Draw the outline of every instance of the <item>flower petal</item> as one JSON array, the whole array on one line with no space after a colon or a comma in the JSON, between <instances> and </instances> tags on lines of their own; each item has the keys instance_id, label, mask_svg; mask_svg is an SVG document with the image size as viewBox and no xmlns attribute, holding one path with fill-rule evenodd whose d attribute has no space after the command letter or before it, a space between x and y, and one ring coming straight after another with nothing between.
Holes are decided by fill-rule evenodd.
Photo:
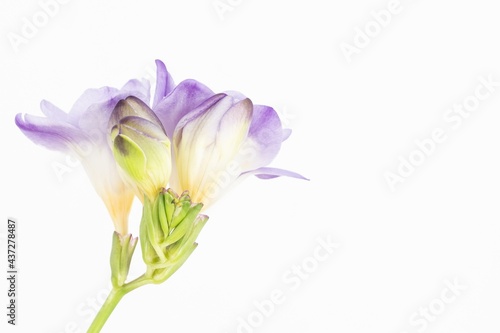
<instances>
[{"instance_id":1,"label":"flower petal","mask_svg":"<svg viewBox=\"0 0 500 333\"><path fill-rule=\"evenodd\" d=\"M69 114L70 120L72 124L80 128L91 137L96 144L101 144L106 142L107 137L108 123L111 113L119 101L130 96L135 96L146 104L149 94L145 89L148 84L144 85L136 80L131 80L120 90L107 87L87 90L75 104ZM93 104L91 98L94 98Z\"/></svg>"},{"instance_id":2,"label":"flower petal","mask_svg":"<svg viewBox=\"0 0 500 333\"><path fill-rule=\"evenodd\" d=\"M192 111L214 94L208 87L194 80L185 80L178 85L172 92L154 107L154 110L164 127L168 136L172 138L176 127L179 121L187 114Z\"/></svg>"},{"instance_id":3,"label":"flower petal","mask_svg":"<svg viewBox=\"0 0 500 333\"><path fill-rule=\"evenodd\" d=\"M127 82L120 90L121 94L126 96L133 95L149 104L150 98L150 91L151 85L148 79L143 79L139 80L133 79Z\"/></svg>"},{"instance_id":4,"label":"flower petal","mask_svg":"<svg viewBox=\"0 0 500 333\"><path fill-rule=\"evenodd\" d=\"M65 152L72 150L79 154L82 154L84 147L79 145L88 140L88 137L77 128L69 124L62 121L50 119L42 117L33 116L28 114L17 114L15 120L16 124L27 137L35 143L43 146L49 149Z\"/></svg>"},{"instance_id":5,"label":"flower petal","mask_svg":"<svg viewBox=\"0 0 500 333\"><path fill-rule=\"evenodd\" d=\"M170 140L166 135L160 121L151 109L143 102L135 97L131 96L118 102L111 115L108 125L112 149L117 162L123 171L122 175L124 179L134 190L141 201L145 194L153 201L159 190L167 185L171 169L171 151Z\"/></svg>"},{"instance_id":6,"label":"flower petal","mask_svg":"<svg viewBox=\"0 0 500 333\"><path fill-rule=\"evenodd\" d=\"M43 113L44 114L49 118L55 119L67 122L68 116L69 115L48 101L44 100L42 100L40 104L40 107Z\"/></svg>"},{"instance_id":7,"label":"flower petal","mask_svg":"<svg viewBox=\"0 0 500 333\"><path fill-rule=\"evenodd\" d=\"M208 99L197 108L183 117L179 122L173 135L174 149L177 170L181 188L181 192L188 189L191 191L191 196L199 186L204 176L207 164L215 147L215 142L221 117L225 114L232 104L232 98L223 94L218 94Z\"/></svg>"},{"instance_id":8,"label":"flower petal","mask_svg":"<svg viewBox=\"0 0 500 333\"><path fill-rule=\"evenodd\" d=\"M261 179L271 179L283 176L301 179L305 180L309 180L309 179L297 173L290 171L282 169L266 167L262 167L262 168L257 169L246 172L243 174L252 174Z\"/></svg>"},{"instance_id":9,"label":"flower petal","mask_svg":"<svg viewBox=\"0 0 500 333\"><path fill-rule=\"evenodd\" d=\"M192 195L198 194L198 197L202 196L205 197L213 183L223 175L233 181L238 177L238 173L234 172L228 172L228 169L235 165L236 157L248 133L252 117L253 103L247 98L229 107L229 110L223 106L227 111L222 116L215 116L218 121L217 127L213 129L216 134L214 142L209 146L201 146L200 151L195 153L204 155L205 159L195 172L200 175L198 183L189 189L195 192ZM224 99L213 108L217 109L219 104L224 104ZM233 101L232 97L226 97L225 100ZM212 111L209 113L217 113ZM205 198L202 202L206 202Z\"/></svg>"},{"instance_id":10,"label":"flower petal","mask_svg":"<svg viewBox=\"0 0 500 333\"><path fill-rule=\"evenodd\" d=\"M127 132L132 131L136 133L136 135L147 138L148 140L167 141L169 140L160 124L138 116L127 116L122 118L120 122L120 126L121 132L125 134Z\"/></svg>"},{"instance_id":11,"label":"flower petal","mask_svg":"<svg viewBox=\"0 0 500 333\"><path fill-rule=\"evenodd\" d=\"M114 156L117 163L123 169L135 180L141 179L144 177L146 170L146 156L144 152L137 143L136 143L126 135L118 134L115 138L113 144L114 144L113 149Z\"/></svg>"},{"instance_id":12,"label":"flower petal","mask_svg":"<svg viewBox=\"0 0 500 333\"><path fill-rule=\"evenodd\" d=\"M278 115L274 109L270 107L261 105L255 105L253 111L252 122L249 130L248 137L244 144L242 149L245 153L241 162L242 167L244 171L256 169L268 165L276 156L280 150L284 135L286 135L282 128L281 122Z\"/></svg>"},{"instance_id":13,"label":"flower petal","mask_svg":"<svg viewBox=\"0 0 500 333\"><path fill-rule=\"evenodd\" d=\"M116 230L123 235L127 233L128 216L133 198L133 193L122 180L119 174L119 170L107 141L108 120L112 111L118 101L129 96L135 96L142 101L149 103L150 86L148 81L129 80L120 90L108 87L87 90L76 102L69 113L64 112L46 100L41 102L41 109L47 118L28 115L17 114L15 121L17 125L26 136L33 141L50 149L65 152L73 151L77 154L91 181L96 190L103 200L113 220ZM156 118L157 124L161 123Z\"/></svg>"},{"instance_id":14,"label":"flower petal","mask_svg":"<svg viewBox=\"0 0 500 333\"><path fill-rule=\"evenodd\" d=\"M157 77L155 93L154 99L152 105L153 108L155 108L161 100L171 92L175 88L175 84L173 79L167 70L165 65L161 60L156 60L157 70Z\"/></svg>"},{"instance_id":15,"label":"flower petal","mask_svg":"<svg viewBox=\"0 0 500 333\"><path fill-rule=\"evenodd\" d=\"M249 131L251 124L253 112L253 105L250 99L246 98L235 104L226 112L220 121L218 131L217 129L216 147L218 148L221 160L225 161L223 166L232 159L239 150Z\"/></svg>"},{"instance_id":16,"label":"flower petal","mask_svg":"<svg viewBox=\"0 0 500 333\"><path fill-rule=\"evenodd\" d=\"M284 141L288 139L292 133L292 130L287 128L286 128L284 129L283 130L283 136L282 141Z\"/></svg>"},{"instance_id":17,"label":"flower petal","mask_svg":"<svg viewBox=\"0 0 500 333\"><path fill-rule=\"evenodd\" d=\"M119 170L110 149L106 146L94 146L82 160L82 164L89 177L90 180L96 191L103 201L109 212L115 226L115 230L123 235L128 234L128 216L133 202L134 194L130 188L123 182L119 174Z\"/></svg>"},{"instance_id":18,"label":"flower petal","mask_svg":"<svg viewBox=\"0 0 500 333\"><path fill-rule=\"evenodd\" d=\"M127 117L122 120L120 127L120 132L125 138L130 140L141 149L145 157L147 164L147 174L143 171L143 178L147 178L155 175L161 178L161 186L166 186L170 172L171 157L170 152L171 152L170 141L161 128L148 120L137 117ZM134 163L134 156L127 156ZM115 149L116 147L116 140L115 138Z\"/></svg>"},{"instance_id":19,"label":"flower petal","mask_svg":"<svg viewBox=\"0 0 500 333\"><path fill-rule=\"evenodd\" d=\"M163 131L163 126L161 122L153 111L149 107L146 103L137 98L133 96L128 97L119 101L114 108L109 118L108 125L108 133L110 129L119 123L125 118L130 117L145 119L154 124L158 127Z\"/></svg>"}]
</instances>

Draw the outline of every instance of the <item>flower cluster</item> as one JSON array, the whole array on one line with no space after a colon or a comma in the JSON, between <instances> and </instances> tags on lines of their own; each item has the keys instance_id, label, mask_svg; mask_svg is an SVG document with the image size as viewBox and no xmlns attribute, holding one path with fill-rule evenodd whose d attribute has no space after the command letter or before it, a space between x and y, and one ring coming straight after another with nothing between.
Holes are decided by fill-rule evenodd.
<instances>
[{"instance_id":1,"label":"flower cluster","mask_svg":"<svg viewBox=\"0 0 500 333\"><path fill-rule=\"evenodd\" d=\"M271 107L253 104L250 99L237 92L215 93L196 80L186 80L176 85L162 62L157 60L157 79L155 93L151 101L149 81L131 80L120 89L107 87L86 90L67 114L47 101L42 101L41 108L46 117L18 114L15 119L17 125L29 139L50 149L75 154L80 160L97 192L106 206L115 225L110 260L112 290L89 328L88 333L98 333L122 297L129 292L145 284L165 282L185 262L197 246L196 238L209 218L200 211L217 199L236 182L252 174L264 180L280 176L303 177L293 172L267 167L279 152L282 143L290 134L290 130L283 129L278 115ZM128 216L135 195L143 204L143 213L138 238L128 233ZM131 261L139 239L146 273L127 283Z\"/></svg>"},{"instance_id":2,"label":"flower cluster","mask_svg":"<svg viewBox=\"0 0 500 333\"><path fill-rule=\"evenodd\" d=\"M120 89L107 87L86 90L67 114L46 100L41 102L41 109L45 117L17 114L16 124L26 136L36 143L53 150L75 153L80 160L97 192L107 207L118 234L126 235L128 231L128 215L135 194L141 201L154 202L167 185L177 193L188 192L192 201L207 205L211 204L236 182L250 175L255 175L263 180L280 176L303 177L290 171L266 167L277 155L282 143L290 134L289 130L283 129L278 115L272 107L261 105L254 105L250 99L237 92L215 93L197 80L185 80L176 85L162 62L157 60L157 78L155 94L151 100L149 81L131 80Z\"/></svg>"}]
</instances>

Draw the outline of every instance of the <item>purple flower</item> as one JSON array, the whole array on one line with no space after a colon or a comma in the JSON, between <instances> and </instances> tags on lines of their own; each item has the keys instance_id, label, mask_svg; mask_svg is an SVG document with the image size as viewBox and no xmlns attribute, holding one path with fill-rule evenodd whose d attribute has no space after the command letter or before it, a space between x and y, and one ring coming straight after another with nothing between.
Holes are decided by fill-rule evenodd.
<instances>
[{"instance_id":1,"label":"purple flower","mask_svg":"<svg viewBox=\"0 0 500 333\"><path fill-rule=\"evenodd\" d=\"M261 105L254 105L251 100L236 92L216 94L199 82L192 80L187 80L182 82L164 99L153 109L162 122L167 134L171 138L173 151L172 153L173 169L169 187L180 193L187 189L194 202L202 202L206 205L212 203L235 183L252 174L262 179L267 179L284 176L306 179L297 173L279 169L266 167L276 157L284 140L290 135L291 131L283 128L278 115L272 107Z\"/></svg>"},{"instance_id":2,"label":"purple flower","mask_svg":"<svg viewBox=\"0 0 500 333\"><path fill-rule=\"evenodd\" d=\"M107 87L86 90L67 114L46 100L41 102L41 109L45 117L17 114L15 120L17 125L30 140L49 149L69 153L74 152L80 160L97 192L104 202L114 223L116 231L123 235L127 234L128 224L128 217L133 198L133 192L123 181L120 176L111 150L108 143L109 132L108 123L111 113L119 101L132 95L148 105L150 100L150 86L148 81L129 80L121 89ZM156 61L157 69L157 82L155 94L151 107L155 107L174 87L174 83L165 66L161 61Z\"/></svg>"},{"instance_id":3,"label":"purple flower","mask_svg":"<svg viewBox=\"0 0 500 333\"><path fill-rule=\"evenodd\" d=\"M163 150L172 140L172 173L169 186L179 193L188 190L194 202L212 203L237 182L252 174L262 179L269 179L281 176L287 176L304 179L301 175L285 170L267 167L277 155L284 140L290 135L291 131L283 128L280 120L274 109L268 106L253 104L251 100L236 91L216 94L202 84L194 80L185 80L176 87L163 62L157 60L157 81L155 95L150 105L149 82L145 81L131 80L120 89L107 87L86 90L67 114L46 100L40 103L45 117L17 114L16 123L26 136L36 143L50 149L68 153L73 152L78 156L97 192L103 200L114 222L116 231L123 235L127 233L128 217L134 194L145 192L152 196L168 177L170 170L160 171L161 166L169 167L170 157ZM109 145L110 139L115 155ZM151 113L151 108L158 118Z\"/></svg>"}]
</instances>

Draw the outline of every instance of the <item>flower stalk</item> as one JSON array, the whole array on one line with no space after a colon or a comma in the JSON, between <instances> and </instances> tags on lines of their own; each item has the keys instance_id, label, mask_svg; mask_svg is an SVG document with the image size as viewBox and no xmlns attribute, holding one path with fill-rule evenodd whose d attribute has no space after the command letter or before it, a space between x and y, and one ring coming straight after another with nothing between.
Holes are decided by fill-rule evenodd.
<instances>
[{"instance_id":1,"label":"flower stalk","mask_svg":"<svg viewBox=\"0 0 500 333\"><path fill-rule=\"evenodd\" d=\"M111 314L114 310L123 297L128 293L142 286L153 282L144 275L129 283L116 287L114 286L95 318L88 330L87 333L99 333L104 326Z\"/></svg>"}]
</instances>

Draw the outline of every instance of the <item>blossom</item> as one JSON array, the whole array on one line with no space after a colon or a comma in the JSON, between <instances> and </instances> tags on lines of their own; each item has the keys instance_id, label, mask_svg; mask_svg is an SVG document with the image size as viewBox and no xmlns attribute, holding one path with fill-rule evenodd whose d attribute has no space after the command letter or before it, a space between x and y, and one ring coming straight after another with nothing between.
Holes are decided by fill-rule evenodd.
<instances>
[{"instance_id":1,"label":"blossom","mask_svg":"<svg viewBox=\"0 0 500 333\"><path fill-rule=\"evenodd\" d=\"M267 167L277 155L283 142L290 134L290 130L283 129L279 116L273 108L263 105L254 105L251 100L236 92L215 94L203 84L193 80L188 80L180 83L154 110L164 125L167 135L172 139L173 157L173 170L169 186L179 193L187 190L194 202L203 202L206 207L215 201L237 182L252 174L262 179L267 179L284 176L306 179L300 175L290 171Z\"/></svg>"},{"instance_id":2,"label":"blossom","mask_svg":"<svg viewBox=\"0 0 500 333\"><path fill-rule=\"evenodd\" d=\"M134 96L145 103L149 103L150 97L150 87L148 81L130 80L120 89L109 87L86 90L67 113L44 99L41 103L41 109L45 117L17 114L15 120L17 125L26 136L34 142L52 150L68 153L74 153L79 158L95 189L107 207L117 232L123 235L127 234L128 224L128 216L133 199L133 192L124 182L118 173L118 169L111 150L108 144L108 124L110 116L118 101L130 96ZM161 61L156 61L157 69L157 81L155 95L152 102L152 107L156 106L174 87L172 78Z\"/></svg>"},{"instance_id":3,"label":"blossom","mask_svg":"<svg viewBox=\"0 0 500 333\"><path fill-rule=\"evenodd\" d=\"M123 179L133 190L142 201L145 194L151 202L167 184L170 176L171 164L170 141L166 135L161 122L147 105L136 97L131 96L119 101L113 111L109 122L111 147L116 161L120 168Z\"/></svg>"}]
</instances>

